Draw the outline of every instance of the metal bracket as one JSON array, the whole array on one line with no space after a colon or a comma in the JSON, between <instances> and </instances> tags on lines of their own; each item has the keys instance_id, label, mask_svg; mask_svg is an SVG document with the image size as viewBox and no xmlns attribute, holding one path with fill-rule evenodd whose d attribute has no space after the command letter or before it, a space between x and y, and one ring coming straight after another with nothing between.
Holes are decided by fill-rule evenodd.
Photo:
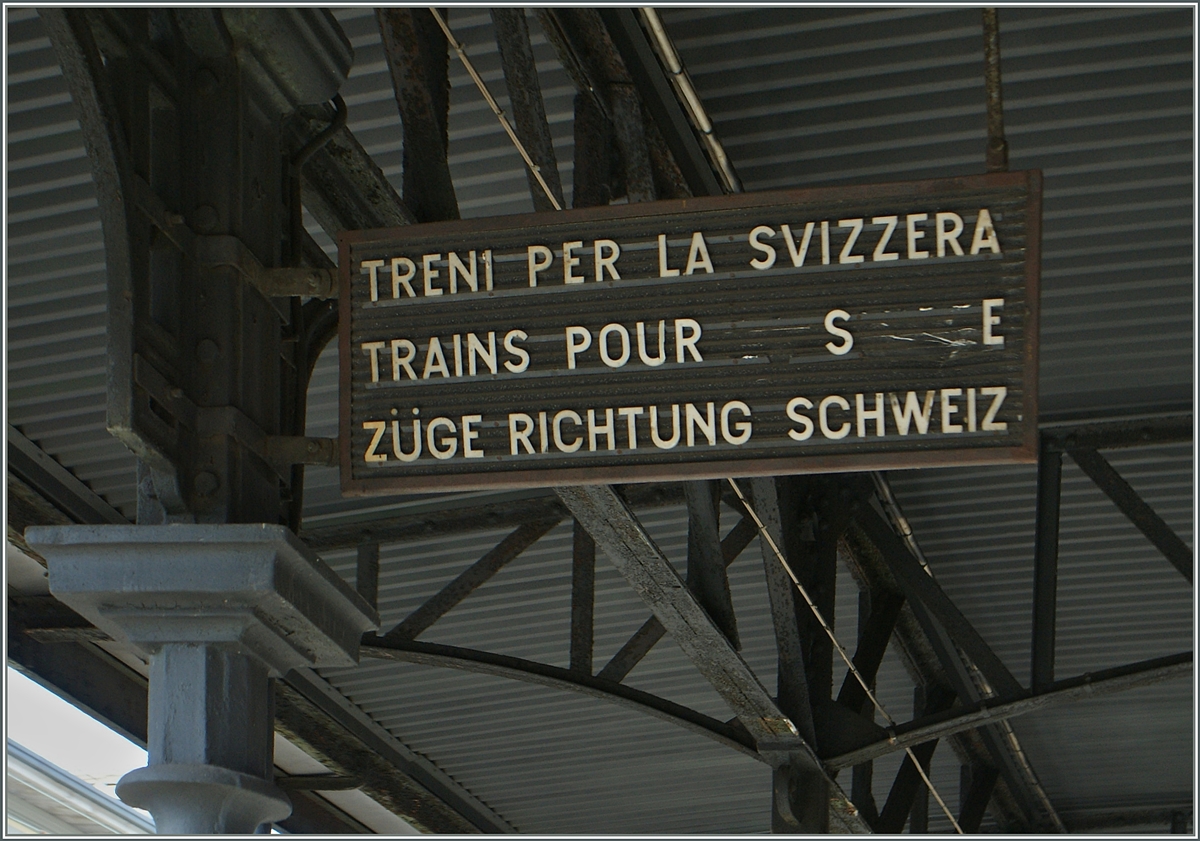
<instances>
[{"instance_id":1,"label":"metal bracket","mask_svg":"<svg viewBox=\"0 0 1200 841\"><path fill-rule=\"evenodd\" d=\"M276 297L299 296L326 299L336 297L338 281L336 269L298 267L264 268L254 255L238 238L227 235L195 236L195 256L197 261L211 268L232 268L267 298Z\"/></svg>"},{"instance_id":2,"label":"metal bracket","mask_svg":"<svg viewBox=\"0 0 1200 841\"><path fill-rule=\"evenodd\" d=\"M282 479L288 479L289 468L296 464L327 466L338 466L337 439L268 435L253 421L237 408L231 406L211 407L199 407L188 398L180 388L171 386L165 377L142 356L134 354L134 378L136 383L181 424L193 430L197 436L204 437L223 435L230 437L273 467Z\"/></svg>"}]
</instances>

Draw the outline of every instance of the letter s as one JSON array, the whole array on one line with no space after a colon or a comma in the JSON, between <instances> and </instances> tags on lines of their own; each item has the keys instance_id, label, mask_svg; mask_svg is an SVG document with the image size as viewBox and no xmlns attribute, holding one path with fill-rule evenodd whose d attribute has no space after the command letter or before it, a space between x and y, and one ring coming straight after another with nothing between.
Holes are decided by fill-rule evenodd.
<instances>
[{"instance_id":1,"label":"letter s","mask_svg":"<svg viewBox=\"0 0 1200 841\"><path fill-rule=\"evenodd\" d=\"M833 321L838 320L846 321L850 319L850 313L840 309L836 309L829 312L826 316L824 322L825 329L832 335L839 337L843 340L843 344L837 346L832 342L827 342L825 346L833 355L843 355L849 352L853 346L853 337L850 332L835 325Z\"/></svg>"}]
</instances>

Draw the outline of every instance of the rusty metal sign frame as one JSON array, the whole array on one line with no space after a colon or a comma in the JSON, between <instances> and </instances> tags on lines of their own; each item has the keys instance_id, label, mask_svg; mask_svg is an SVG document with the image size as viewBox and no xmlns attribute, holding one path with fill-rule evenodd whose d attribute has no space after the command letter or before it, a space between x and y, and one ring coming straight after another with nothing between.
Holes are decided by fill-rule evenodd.
<instances>
[{"instance_id":1,"label":"rusty metal sign frame","mask_svg":"<svg viewBox=\"0 0 1200 841\"><path fill-rule=\"evenodd\" d=\"M339 346L339 403L342 492L349 496L425 491L543 487L562 485L636 482L742 476L758 476L1002 463L1027 463L1037 461L1037 381L1042 177L1040 171L1021 171L889 184L815 188L598 207L571 211L432 223L398 228L344 232L339 238L340 305ZM739 211L749 213L793 204L827 206L834 221L839 207L887 207L952 193L1024 190L1023 301L1019 382L1022 388L1019 436L1008 435L1010 445L959 446L897 452L875 449L863 452L817 453L635 463L497 468L486 459L470 472L431 472L364 476L353 474L353 439L351 408L352 331L357 313L351 302L351 284L360 274L352 270L352 253L373 244L413 241L463 243L463 250L498 232L554 230L569 224L602 231L605 225L633 220L704 218L701 214ZM904 220L902 216L891 247L904 249ZM591 275L591 258L585 255L580 271ZM776 239L782 266L790 257ZM439 284L447 284L448 267L443 264ZM388 276L386 268L378 273L380 290ZM932 232L920 245L933 247ZM562 273L562 261L555 261L553 271ZM586 288L600 288L588 277ZM833 247L832 263L838 260L838 248ZM817 250L817 235L812 235L812 249ZM962 237L970 242L970 225ZM800 229L789 247L800 241ZM747 252L750 257L762 256L763 252ZM682 265L683 256L672 257Z\"/></svg>"}]
</instances>

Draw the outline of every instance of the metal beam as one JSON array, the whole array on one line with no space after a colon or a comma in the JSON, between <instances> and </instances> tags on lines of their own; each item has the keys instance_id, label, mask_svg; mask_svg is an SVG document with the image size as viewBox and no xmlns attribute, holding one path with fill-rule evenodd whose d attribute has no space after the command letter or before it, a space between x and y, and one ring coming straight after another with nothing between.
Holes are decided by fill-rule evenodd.
<instances>
[{"instance_id":1,"label":"metal beam","mask_svg":"<svg viewBox=\"0 0 1200 841\"><path fill-rule=\"evenodd\" d=\"M583 527L576 521L573 534L570 657L570 670L591 675L593 670L595 564L595 543Z\"/></svg>"},{"instance_id":2,"label":"metal beam","mask_svg":"<svg viewBox=\"0 0 1200 841\"><path fill-rule=\"evenodd\" d=\"M605 679L620 681L636 666L665 634L665 630L656 617L651 616L628 640L601 671L598 676ZM721 542L721 550L724 564L727 568L757 535L756 526L747 518L743 517Z\"/></svg>"},{"instance_id":3,"label":"metal beam","mask_svg":"<svg viewBox=\"0 0 1200 841\"><path fill-rule=\"evenodd\" d=\"M1175 567L1191 585L1194 579L1194 556L1192 551L1102 456L1094 450L1070 448L1068 452L1080 467L1126 516Z\"/></svg>"},{"instance_id":4,"label":"metal beam","mask_svg":"<svg viewBox=\"0 0 1200 841\"><path fill-rule=\"evenodd\" d=\"M448 50L446 38L426 8L381 8L376 11L385 54L402 123L403 139L403 200L420 222L459 219L460 215L447 160L449 103Z\"/></svg>"},{"instance_id":5,"label":"metal beam","mask_svg":"<svg viewBox=\"0 0 1200 841\"><path fill-rule=\"evenodd\" d=\"M665 556L610 486L556 487L556 492L577 520L586 528L609 559L651 609L682 650L723 698L758 743L782 745L782 749L799 753L811 764L817 763L816 756L753 673L714 624Z\"/></svg>"},{"instance_id":6,"label":"metal beam","mask_svg":"<svg viewBox=\"0 0 1200 841\"><path fill-rule=\"evenodd\" d=\"M508 823L425 758L408 749L309 669L291 670L284 680L276 681L276 730L338 776L362 778L362 791L389 810L431 833L502 833L515 831Z\"/></svg>"},{"instance_id":7,"label":"metal beam","mask_svg":"<svg viewBox=\"0 0 1200 841\"><path fill-rule=\"evenodd\" d=\"M914 755L927 776L932 757L938 743L937 738L926 742L913 746L911 754L905 756L894 780L887 799L874 828L878 832L886 834L898 834L903 828L918 795L924 788L924 783L913 759ZM954 693L933 685L927 692L925 687L918 685L915 689L915 709L926 715L948 709L954 700Z\"/></svg>"},{"instance_id":8,"label":"metal beam","mask_svg":"<svg viewBox=\"0 0 1200 841\"><path fill-rule=\"evenodd\" d=\"M904 602L904 595L882 588L864 592L869 604L869 612L860 614L862 624L857 647L852 660L856 668L867 682L873 685ZM837 702L856 712L873 716L873 709L861 684L848 671L837 698Z\"/></svg>"},{"instance_id":9,"label":"metal beam","mask_svg":"<svg viewBox=\"0 0 1200 841\"><path fill-rule=\"evenodd\" d=\"M687 584L718 627L736 650L740 650L740 644L725 563L723 558L719 528L719 518L721 483L714 481L690 481L684 483L688 514L688 541Z\"/></svg>"},{"instance_id":10,"label":"metal beam","mask_svg":"<svg viewBox=\"0 0 1200 841\"><path fill-rule=\"evenodd\" d=\"M558 524L561 518L551 518L523 524L412 613L393 629L382 637L386 640L411 640L416 638L519 555Z\"/></svg>"},{"instance_id":11,"label":"metal beam","mask_svg":"<svg viewBox=\"0 0 1200 841\"><path fill-rule=\"evenodd\" d=\"M1102 420L1091 421L1083 420L1066 423L1041 424L1040 429L1041 438L1054 441L1059 448L1102 449L1123 448L1189 442L1193 440L1194 417L1191 411L1132 419Z\"/></svg>"},{"instance_id":12,"label":"metal beam","mask_svg":"<svg viewBox=\"0 0 1200 841\"><path fill-rule=\"evenodd\" d=\"M1060 512L1062 453L1042 439L1038 464L1035 537L1031 658L1031 686L1034 691L1041 691L1054 682L1054 668L1058 553Z\"/></svg>"},{"instance_id":13,"label":"metal beam","mask_svg":"<svg viewBox=\"0 0 1200 841\"><path fill-rule=\"evenodd\" d=\"M632 8L604 7L599 13L642 99L661 133L693 195L722 195L724 191L713 172L711 164L672 88Z\"/></svg>"},{"instance_id":14,"label":"metal beam","mask_svg":"<svg viewBox=\"0 0 1200 841\"><path fill-rule=\"evenodd\" d=\"M524 8L491 8L491 13L517 134L560 207L565 206L552 137L547 120ZM526 173L535 211L552 211L554 206L544 193L534 174L527 169Z\"/></svg>"},{"instance_id":15,"label":"metal beam","mask_svg":"<svg viewBox=\"0 0 1200 841\"><path fill-rule=\"evenodd\" d=\"M761 761L766 760L757 752L754 741L743 727L722 722L673 702L616 682L570 670L505 655L452 646L416 641L363 641L361 656L452 669L495 676L577 693L635 710L683 728Z\"/></svg>"},{"instance_id":16,"label":"metal beam","mask_svg":"<svg viewBox=\"0 0 1200 841\"><path fill-rule=\"evenodd\" d=\"M875 759L934 738L941 738L1036 711L1080 700L1108 695L1135 688L1191 675L1193 671L1193 653L1187 652L1127 665L1056 682L1050 690L1038 693L1023 691L1015 697L1002 699L994 698L955 708L948 712L899 725L894 729L895 740L881 740L824 760L826 768L835 770Z\"/></svg>"},{"instance_id":17,"label":"metal beam","mask_svg":"<svg viewBox=\"0 0 1200 841\"><path fill-rule=\"evenodd\" d=\"M110 523L127 523L125 517L61 465L11 425L7 425L7 470L37 492L64 514L73 522L91 524Z\"/></svg>"},{"instance_id":18,"label":"metal beam","mask_svg":"<svg viewBox=\"0 0 1200 841\"><path fill-rule=\"evenodd\" d=\"M966 786L960 798L961 804L958 822L964 833L973 834L978 832L999 776L999 772L991 766L977 765L963 765L963 770L968 777Z\"/></svg>"},{"instance_id":19,"label":"metal beam","mask_svg":"<svg viewBox=\"0 0 1200 841\"><path fill-rule=\"evenodd\" d=\"M917 600L933 614L954 641L971 658L999 695L1014 695L1022 689L1020 684L937 583L921 566L905 544L878 513L864 502L855 514L855 521L879 550L892 573L910 601Z\"/></svg>"},{"instance_id":20,"label":"metal beam","mask_svg":"<svg viewBox=\"0 0 1200 841\"><path fill-rule=\"evenodd\" d=\"M780 707L789 714L802 736L816 744L816 734L797 606L795 602L795 587L765 539L760 543L777 649L778 698ZM782 518L775 480L771 478L753 479L750 484L755 510L777 547L784 547Z\"/></svg>"}]
</instances>

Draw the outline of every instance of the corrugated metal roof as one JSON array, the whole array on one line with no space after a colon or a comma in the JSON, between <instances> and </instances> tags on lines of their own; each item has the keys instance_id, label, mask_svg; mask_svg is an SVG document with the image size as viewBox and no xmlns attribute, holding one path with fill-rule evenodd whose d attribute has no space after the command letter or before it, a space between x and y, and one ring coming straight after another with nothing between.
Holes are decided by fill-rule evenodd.
<instances>
[{"instance_id":1,"label":"corrugated metal roof","mask_svg":"<svg viewBox=\"0 0 1200 841\"><path fill-rule=\"evenodd\" d=\"M1174 7L1001 8L1006 125L1013 168L1040 167L1045 173L1041 375L1043 410L1067 415L1191 404L1193 381L1194 9ZM982 172L985 137L981 27L977 8L727 8L663 9L662 17L748 190L921 178ZM526 832L761 832L769 830L769 772L762 764L671 725L592 699L478 675L403 664L370 662L328 677L370 715ZM89 167L66 87L35 11L9 8L8 21L8 420L127 515L134 516L134 459L104 430L105 310L103 247ZM1064 473L1056 672L1064 677L1189 648L1194 624L1193 591L1071 463ZM1032 467L895 472L891 481L939 581L1020 680L1028 680L1034 490ZM1061 813L1191 802L1194 735L1192 686L1175 682L1016 719L1013 728ZM421 637L566 665L571 535L561 524ZM453 57L449 160L464 217L523 212L532 207L519 158ZM399 189L401 128L371 9L334 10L356 49L356 63L344 90L352 130ZM385 625L397 622L504 536L493 531L382 547L380 598ZM1185 540L1192 544L1194 466L1190 447L1176 446L1110 452L1111 461ZM307 469L305 515L309 527L467 504L496 494L342 499L334 470ZM745 659L773 690L775 656L760 555L753 544L729 570ZM726 720L730 712L668 637L629 675L628 683ZM596 664L601 666L650 614L610 565L597 567ZM530 28L565 190L570 197L573 88L532 16ZM504 108L507 100L487 10L454 7L448 20ZM318 365L310 392L308 434L336 436L336 350L329 349ZM651 533L680 568L686 552L686 515L678 506L645 513ZM880 698L898 719L911 712L913 685L891 650L878 678ZM852 642L858 609L854 584L840 573L836 622L843 641ZM959 768L944 745L934 757L932 778L956 811ZM900 757L877 762L874 794L881 805ZM353 581L353 552L327 558ZM950 829L931 802L931 830Z\"/></svg>"}]
</instances>

